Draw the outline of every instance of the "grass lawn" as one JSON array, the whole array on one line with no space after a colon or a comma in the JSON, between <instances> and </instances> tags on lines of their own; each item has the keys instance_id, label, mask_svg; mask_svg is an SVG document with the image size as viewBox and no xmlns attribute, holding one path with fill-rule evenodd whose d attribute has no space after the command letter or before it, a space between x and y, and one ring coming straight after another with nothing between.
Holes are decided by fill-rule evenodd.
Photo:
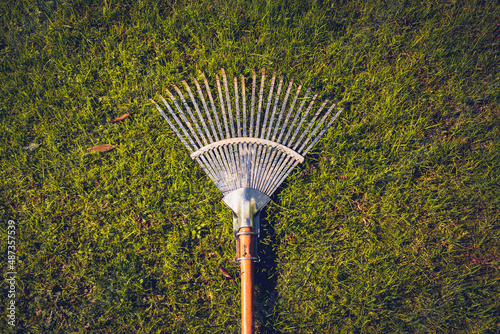
<instances>
[{"instance_id":1,"label":"grass lawn","mask_svg":"<svg viewBox=\"0 0 500 334\"><path fill-rule=\"evenodd\" d=\"M277 191L264 212L256 277L257 323L259 333L500 333L500 5L495 1L240 1L54 1L2 1L0 47L0 220L2 273L6 279L9 270L7 245L9 226L15 226L15 298L1 298L0 332L29 333L238 333L240 320L239 266L232 261L235 254L231 212L221 202L222 196L148 99L205 72L211 84L222 67L230 77L266 68L315 88L321 100L333 94L345 109L331 129ZM16 301L15 328L6 323L9 301ZM102 143L116 147L104 153L89 149ZM234 284L219 271L220 265L235 279ZM4 278L1 285L6 297L11 284ZM108 121L126 114L132 116L112 124Z\"/></svg>"}]
</instances>

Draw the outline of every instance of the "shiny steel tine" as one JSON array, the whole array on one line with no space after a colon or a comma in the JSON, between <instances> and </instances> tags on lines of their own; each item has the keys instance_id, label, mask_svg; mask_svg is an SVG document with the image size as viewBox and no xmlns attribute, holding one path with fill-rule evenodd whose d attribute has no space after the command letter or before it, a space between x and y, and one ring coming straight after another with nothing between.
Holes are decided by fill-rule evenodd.
<instances>
[{"instance_id":1,"label":"shiny steel tine","mask_svg":"<svg viewBox=\"0 0 500 334\"><path fill-rule=\"evenodd\" d=\"M336 105L334 102L331 106L323 116L319 122L318 121L316 125L314 128L303 142L301 137L298 141L298 143L303 143L297 151L302 151L311 139L313 139L316 133L321 126L329 116ZM315 123L316 119L312 120L309 127L308 125L308 128L305 133L309 132L310 127ZM322 109L328 100L323 104ZM321 110L316 113L319 114Z\"/></svg>"},{"instance_id":2,"label":"shiny steel tine","mask_svg":"<svg viewBox=\"0 0 500 334\"><path fill-rule=\"evenodd\" d=\"M200 147L197 147L189 134L178 117L177 117L168 103L159 93L158 95L163 102L164 103L176 122L195 149L197 149ZM219 185L219 181L215 175L215 174L205 159L200 159L198 162L202 168L216 185ZM167 121L169 125L174 131L188 149L188 150L192 152L191 148L188 145L177 129L161 110L161 108L153 101L157 108L162 114Z\"/></svg>"},{"instance_id":3,"label":"shiny steel tine","mask_svg":"<svg viewBox=\"0 0 500 334\"><path fill-rule=\"evenodd\" d=\"M304 152L304 155L308 153L316 143L324 134L330 127L333 123L343 111L344 109L345 108L341 108L336 114L327 124L323 129L315 138L312 142L307 148Z\"/></svg>"},{"instance_id":4,"label":"shiny steel tine","mask_svg":"<svg viewBox=\"0 0 500 334\"><path fill-rule=\"evenodd\" d=\"M241 75L241 82L242 104L242 122L243 124L242 129L243 133L243 137L247 137L247 113L246 96L246 92L245 79L243 75ZM244 164L245 176L244 187L250 187L251 156L250 157L249 144L247 143L242 144L242 148L244 156Z\"/></svg>"},{"instance_id":5,"label":"shiny steel tine","mask_svg":"<svg viewBox=\"0 0 500 334\"><path fill-rule=\"evenodd\" d=\"M302 125L307 117L318 95L319 94L315 94L312 99L308 107L296 128L295 132L294 133L288 142L286 146L291 146L293 143L298 133L302 128Z\"/></svg>"},{"instance_id":6,"label":"shiny steel tine","mask_svg":"<svg viewBox=\"0 0 500 334\"><path fill-rule=\"evenodd\" d=\"M237 125L236 124L237 130L237 136L240 137L241 137L241 124L239 106L239 98L238 81L236 75L234 78L234 82L235 102L235 109Z\"/></svg>"},{"instance_id":7,"label":"shiny steel tine","mask_svg":"<svg viewBox=\"0 0 500 334\"><path fill-rule=\"evenodd\" d=\"M179 127L195 150L199 149L201 146L196 145L194 141L189 134L187 130L174 112L173 110L167 102L165 98L159 94L158 95L163 102L167 107L167 108Z\"/></svg>"},{"instance_id":8,"label":"shiny steel tine","mask_svg":"<svg viewBox=\"0 0 500 334\"><path fill-rule=\"evenodd\" d=\"M260 121L262 109L263 96L265 81L265 73L266 69L264 67L262 71L261 86L259 94L258 108L256 124L255 137L259 137L260 123Z\"/></svg>"},{"instance_id":9,"label":"shiny steel tine","mask_svg":"<svg viewBox=\"0 0 500 334\"><path fill-rule=\"evenodd\" d=\"M260 149L259 165L260 167L257 172L257 182L256 184L259 191L259 187L262 183L263 172L264 173L266 169L268 159L271 152L270 151L269 147L262 146ZM273 95L274 87L276 79L276 72L274 72L272 78L269 90L268 100L264 117L262 124L261 135L258 137L263 138L266 130L266 124L269 117L269 113L271 106ZM269 127L270 129L270 124Z\"/></svg>"},{"instance_id":10,"label":"shiny steel tine","mask_svg":"<svg viewBox=\"0 0 500 334\"><path fill-rule=\"evenodd\" d=\"M225 138L228 139L230 138L230 134L224 103L224 99L221 87L220 80L219 76L216 73L216 80L219 99L224 124L224 128ZM235 183L237 170L236 169L236 164L234 158L234 153L231 147L224 146L223 148L229 162L231 171L231 178Z\"/></svg>"},{"instance_id":11,"label":"shiny steel tine","mask_svg":"<svg viewBox=\"0 0 500 334\"><path fill-rule=\"evenodd\" d=\"M223 93L222 93L220 81L219 77L216 73L216 78L218 93L220 104L221 109L223 118L225 134L225 138L228 139L230 138L230 132L229 130L227 118L225 110Z\"/></svg>"},{"instance_id":12,"label":"shiny steel tine","mask_svg":"<svg viewBox=\"0 0 500 334\"><path fill-rule=\"evenodd\" d=\"M210 126L212 130L212 134L210 132L207 128L207 134L211 142L213 142L212 135L214 135L215 141L219 141L219 137L214 125L214 122L207 105L201 88L197 80L195 78L194 81L206 115L206 119L208 119ZM227 169L226 165L222 161L221 155L219 153L219 149L213 151L217 160L217 168L220 172L222 178ZM200 111L200 119L202 120L204 119ZM194 104L194 98L192 95L193 102ZM203 122L205 125L206 127L206 122Z\"/></svg>"},{"instance_id":13,"label":"shiny steel tine","mask_svg":"<svg viewBox=\"0 0 500 334\"><path fill-rule=\"evenodd\" d=\"M273 124L276 113L277 108L282 87L284 78L284 75L282 75L280 79L280 82L277 89L275 101L273 109L271 114L271 118L269 124L268 132L266 136L266 139L270 139L270 135L273 127ZM278 126L279 124L275 125Z\"/></svg>"},{"instance_id":14,"label":"shiny steel tine","mask_svg":"<svg viewBox=\"0 0 500 334\"><path fill-rule=\"evenodd\" d=\"M302 109L310 93L312 88L312 86L311 84L306 92L306 93L297 111L293 120L288 129L288 131L283 141L282 142L286 147L288 142L289 141L287 141L294 127L297 120L300 115Z\"/></svg>"},{"instance_id":15,"label":"shiny steel tine","mask_svg":"<svg viewBox=\"0 0 500 334\"><path fill-rule=\"evenodd\" d=\"M226 94L227 110L227 120L229 124L230 134L226 122L225 124L228 137L230 135L231 137L226 138L234 138L236 137L234 125L234 121L232 113L231 102L229 87L228 87L226 74L224 68L222 68L221 71L223 79L223 82ZM236 168L235 173L236 171L235 178L235 184L238 184L240 179L239 174L241 171L238 162L240 158L236 156L237 146L233 145L229 145L228 149L232 158L232 162ZM224 109L224 104L220 86L218 82L218 88L221 99L221 106L223 113L225 123L226 121L226 115Z\"/></svg>"},{"instance_id":16,"label":"shiny steel tine","mask_svg":"<svg viewBox=\"0 0 500 334\"><path fill-rule=\"evenodd\" d=\"M184 97L182 93L179 88L175 85L173 85L185 107L192 121L193 122L198 133L198 138L200 135L205 146L208 142L203 133L200 127ZM212 152L209 152L207 156L202 157L201 161L202 160L205 164L212 172L214 178L219 179L221 178L217 170L216 161L214 161L214 157ZM186 86L189 91L189 86L184 82ZM181 109L177 106L180 112L182 113ZM196 105L195 101L192 102ZM199 113L199 108L198 111ZM206 125L205 128L206 130Z\"/></svg>"},{"instance_id":17,"label":"shiny steel tine","mask_svg":"<svg viewBox=\"0 0 500 334\"><path fill-rule=\"evenodd\" d=\"M222 112L223 119L226 139L229 139L231 134L229 129L228 122L225 110L223 93L221 87L220 79L218 75L216 75L216 79L218 92L219 95L220 105ZM232 145L224 146L224 151L225 151L229 161L232 174L232 178L235 184L236 183L237 175L236 163L234 157L234 151Z\"/></svg>"},{"instance_id":18,"label":"shiny steel tine","mask_svg":"<svg viewBox=\"0 0 500 334\"><path fill-rule=\"evenodd\" d=\"M310 111L318 95L319 94L314 95L307 109L303 114L301 119L298 125L297 125L294 133L287 142L287 138L288 138L299 116L312 87L310 86L296 114L288 132L283 142L286 143L285 146L290 146L293 142L296 136L301 129L302 125ZM285 170L285 178L289 174L291 170L287 169L286 164L288 163L288 159L283 161L281 165L277 168ZM274 183L279 182L280 177L277 176L272 178Z\"/></svg>"},{"instance_id":19,"label":"shiny steel tine","mask_svg":"<svg viewBox=\"0 0 500 334\"><path fill-rule=\"evenodd\" d=\"M302 141L304 137L308 134L311 127L315 124L316 120L325 106L329 100L327 98L321 106L319 110L318 110L310 121L308 121L308 125L306 129L303 132L301 136L296 142L293 148L295 150ZM328 116L329 112L327 112L324 116L323 120L324 119ZM333 107L329 109L331 110Z\"/></svg>"},{"instance_id":20,"label":"shiny steel tine","mask_svg":"<svg viewBox=\"0 0 500 334\"><path fill-rule=\"evenodd\" d=\"M182 81L189 95L197 113L199 120L203 127L208 138L208 142L203 135L197 121L193 115L187 103L184 99L179 89L175 86L174 86L181 97L194 122L197 129L202 136L203 140L206 145L213 142L211 135L206 123L195 99L189 86L186 81ZM221 163L216 155L214 151L210 151L206 157L208 162L216 176L218 180L224 178L220 171L221 169Z\"/></svg>"},{"instance_id":21,"label":"shiny steel tine","mask_svg":"<svg viewBox=\"0 0 500 334\"><path fill-rule=\"evenodd\" d=\"M291 105L289 109L288 113L286 117L279 136L277 140L276 141L281 143L282 142L281 139L286 129L290 118L295 106L297 100L299 96L300 92L302 88L302 85L299 85L296 92L295 96ZM285 141L287 140L283 140L283 143L287 142ZM289 89L291 87L290 85Z\"/></svg>"},{"instance_id":22,"label":"shiny steel tine","mask_svg":"<svg viewBox=\"0 0 500 334\"><path fill-rule=\"evenodd\" d=\"M265 131L266 129L266 125L269 115L270 108L273 96L274 87L276 78L276 72L274 72L272 78L269 91L268 98L265 115L262 124L262 128L261 133L259 137L264 138Z\"/></svg>"},{"instance_id":23,"label":"shiny steel tine","mask_svg":"<svg viewBox=\"0 0 500 334\"><path fill-rule=\"evenodd\" d=\"M294 78L292 77L289 83L289 85L284 98L279 116L277 120L277 123L271 139L273 141L275 141L281 122L283 116L285 111L289 96L293 83Z\"/></svg>"},{"instance_id":24,"label":"shiny steel tine","mask_svg":"<svg viewBox=\"0 0 500 334\"><path fill-rule=\"evenodd\" d=\"M205 111L206 119L208 119L210 126L212 130L212 135L214 136L215 140L215 141L219 141L219 138L217 132L215 128L213 119L210 113L209 109L205 100L204 95L198 81L197 82L196 77L194 80L196 88L197 88L198 94L201 100Z\"/></svg>"},{"instance_id":25,"label":"shiny steel tine","mask_svg":"<svg viewBox=\"0 0 500 334\"><path fill-rule=\"evenodd\" d=\"M273 127L273 124L276 113L277 106L278 104L284 78L284 75L282 75L276 92L276 96L274 105L271 114L271 118L270 118L268 131L266 137L269 141L271 131ZM267 152L264 162L264 170L261 172L262 174L259 181L259 187L263 186L267 178L269 173L272 172L269 167L269 163L274 158L276 150L272 150L272 152ZM276 71L273 77L273 85L276 74ZM268 109L270 104L268 103ZM269 103L271 100L269 98ZM267 117L267 110L266 115Z\"/></svg>"},{"instance_id":26,"label":"shiny steel tine","mask_svg":"<svg viewBox=\"0 0 500 334\"><path fill-rule=\"evenodd\" d=\"M223 78L224 88L225 88L227 105L228 111L228 119L230 124L231 134L231 138L235 138L236 137L234 125L234 121L232 113L231 101L229 87L228 87L226 74L224 69L222 68L221 70ZM235 95L237 95L237 91L235 91Z\"/></svg>"},{"instance_id":27,"label":"shiny steel tine","mask_svg":"<svg viewBox=\"0 0 500 334\"><path fill-rule=\"evenodd\" d=\"M217 110L216 108L208 81L203 73L202 72L202 76L204 80L206 90L212 107L212 111L215 117L216 123L219 131L220 139L221 141L225 137L221 126Z\"/></svg>"},{"instance_id":28,"label":"shiny steel tine","mask_svg":"<svg viewBox=\"0 0 500 334\"><path fill-rule=\"evenodd\" d=\"M275 180L273 183L271 188L269 189L270 193L273 193L282 183L290 173L298 164L300 162L296 161L293 161L292 165L291 165L286 169L285 169L283 173L281 173L279 178L275 179Z\"/></svg>"},{"instance_id":29,"label":"shiny steel tine","mask_svg":"<svg viewBox=\"0 0 500 334\"><path fill-rule=\"evenodd\" d=\"M170 98L175 106L179 112L180 117L181 117L185 124L188 128L199 146L200 147L204 146L203 145L193 128L191 124L183 112L172 93L167 89L166 88L167 94L168 92Z\"/></svg>"},{"instance_id":30,"label":"shiny steel tine","mask_svg":"<svg viewBox=\"0 0 500 334\"><path fill-rule=\"evenodd\" d=\"M203 72L202 75L205 85L206 90L212 107L212 111L215 117L216 122L219 132L220 140L224 139L225 137L214 101L208 81ZM225 163L224 165L227 171L228 179L232 180L234 173L233 167L230 163L229 157L229 153L226 147L218 150Z\"/></svg>"},{"instance_id":31,"label":"shiny steel tine","mask_svg":"<svg viewBox=\"0 0 500 334\"><path fill-rule=\"evenodd\" d=\"M178 94L189 115L192 122L195 126L196 130L196 136L194 137L200 138L200 135L204 145L208 145L208 141L207 140L200 128L198 123L195 118L182 93L179 88L175 85L173 85L174 88ZM174 103L180 112L182 112L181 111L180 107L176 104L175 100ZM188 119L187 123L190 123Z\"/></svg>"},{"instance_id":32,"label":"shiny steel tine","mask_svg":"<svg viewBox=\"0 0 500 334\"><path fill-rule=\"evenodd\" d=\"M207 124L202 114L194 96L188 84L184 79L182 82L184 85L187 92L190 97L198 116L198 118L203 127L205 131L205 133L208 139L208 143L210 143L214 142L214 141L209 130L207 126Z\"/></svg>"},{"instance_id":33,"label":"shiny steel tine","mask_svg":"<svg viewBox=\"0 0 500 334\"><path fill-rule=\"evenodd\" d=\"M159 105L152 99L149 100L154 104L157 109L161 114L167 122L176 135L178 136L181 141L186 147L189 151L190 153L193 152L193 148L191 148L184 138L180 133L178 129L174 126L170 120L165 114ZM193 146L195 150L196 150L196 146Z\"/></svg>"},{"instance_id":34,"label":"shiny steel tine","mask_svg":"<svg viewBox=\"0 0 500 334\"><path fill-rule=\"evenodd\" d=\"M256 72L254 68L253 73L252 93L251 108L250 113L250 122L249 137L253 137L253 130L255 102L256 81Z\"/></svg>"},{"instance_id":35,"label":"shiny steel tine","mask_svg":"<svg viewBox=\"0 0 500 334\"><path fill-rule=\"evenodd\" d=\"M268 168L269 172L264 176L265 180L261 188L262 188L264 193L268 193L268 190L276 178L279 178L283 171L284 170L280 169L282 161L287 157L287 155L280 151L276 150L274 150L273 155L271 158L271 166Z\"/></svg>"},{"instance_id":36,"label":"shiny steel tine","mask_svg":"<svg viewBox=\"0 0 500 334\"><path fill-rule=\"evenodd\" d=\"M246 103L246 94L245 79L243 75L241 75L241 79L242 97L242 102L243 106L242 106L243 126L243 137L246 137L247 135L247 122Z\"/></svg>"}]
</instances>

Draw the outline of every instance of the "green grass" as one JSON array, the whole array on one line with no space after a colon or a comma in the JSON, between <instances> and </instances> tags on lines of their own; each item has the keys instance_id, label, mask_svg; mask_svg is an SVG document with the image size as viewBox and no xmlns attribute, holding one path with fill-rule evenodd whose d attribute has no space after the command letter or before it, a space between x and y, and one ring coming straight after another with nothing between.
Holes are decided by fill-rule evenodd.
<instances>
[{"instance_id":1,"label":"green grass","mask_svg":"<svg viewBox=\"0 0 500 334\"><path fill-rule=\"evenodd\" d=\"M211 80L222 66L232 75L266 67L313 86L324 96L332 93L340 99L346 110L301 166L285 182L266 209L257 268L258 329L263 333L493 333L500 332L500 190L500 84L498 66L500 59L500 6L494 1L406 2L236 1L220 1L111 1L99 2L25 1L1 4L0 68L0 217L3 272L7 272L7 220L16 220L17 331L27 333L237 333L239 329L239 283L230 213L220 201L222 196L148 101L159 91L204 72ZM106 153L90 153L89 148L98 144L111 144L119 148ZM3 299L0 331L7 331L7 298ZM220 264L236 279L236 287L219 272ZM109 120L131 112L132 118L111 125Z\"/></svg>"}]
</instances>

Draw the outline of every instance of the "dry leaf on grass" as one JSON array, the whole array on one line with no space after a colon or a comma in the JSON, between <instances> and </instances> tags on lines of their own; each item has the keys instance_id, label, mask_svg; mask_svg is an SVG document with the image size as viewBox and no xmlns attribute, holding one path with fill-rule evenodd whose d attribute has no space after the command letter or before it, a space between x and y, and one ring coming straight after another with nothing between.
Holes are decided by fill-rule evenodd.
<instances>
[{"instance_id":1,"label":"dry leaf on grass","mask_svg":"<svg viewBox=\"0 0 500 334\"><path fill-rule=\"evenodd\" d=\"M234 286L235 284L235 282L233 278L222 265L219 265L219 269L222 274L231 281Z\"/></svg>"},{"instance_id":2,"label":"dry leaf on grass","mask_svg":"<svg viewBox=\"0 0 500 334\"><path fill-rule=\"evenodd\" d=\"M127 113L120 117L113 119L108 122L111 124L113 124L117 122L122 121L130 117L131 115Z\"/></svg>"},{"instance_id":3,"label":"dry leaf on grass","mask_svg":"<svg viewBox=\"0 0 500 334\"><path fill-rule=\"evenodd\" d=\"M112 145L106 144L100 144L102 145L97 145L89 149L89 150L99 152L105 152L110 151L116 148L117 147Z\"/></svg>"}]
</instances>

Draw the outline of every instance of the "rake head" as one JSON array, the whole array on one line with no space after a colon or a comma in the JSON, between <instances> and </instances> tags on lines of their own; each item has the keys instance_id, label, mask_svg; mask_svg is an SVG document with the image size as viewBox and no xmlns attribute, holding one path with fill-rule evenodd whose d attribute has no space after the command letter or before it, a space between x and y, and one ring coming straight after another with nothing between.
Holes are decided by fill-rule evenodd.
<instances>
[{"instance_id":1,"label":"rake head","mask_svg":"<svg viewBox=\"0 0 500 334\"><path fill-rule=\"evenodd\" d=\"M231 202L233 197L256 197L257 212L268 202L270 197L295 167L304 160L304 156L308 153L344 109L332 112L337 104L333 103L326 109L329 99L325 100L315 112L311 113L318 94L311 95L311 86L302 97L302 84L291 95L294 78L289 81L286 92L282 92L284 78L282 75L276 88L276 72L266 90L265 69L263 69L259 87L257 87L257 76L254 70L251 86L251 94L247 91L246 80L242 74L240 81L234 76L234 88L230 88L225 71L222 68L223 89L218 74L216 80L218 95L214 96L205 76L202 74L205 92L197 80L193 79L198 95L194 94L187 82L182 82L190 99L187 99L177 86L173 86L178 95L177 98L167 89L170 103L162 96L158 95L169 112L165 113L155 101L151 100L189 151L192 158L198 162L225 197L223 201L238 215L238 211Z\"/></svg>"},{"instance_id":2,"label":"rake head","mask_svg":"<svg viewBox=\"0 0 500 334\"><path fill-rule=\"evenodd\" d=\"M273 192L277 189L287 176L304 158L344 109L334 112L336 105L327 99L318 107L314 107L318 94L311 95L311 86L304 92L300 84L292 94L293 77L289 82L284 94L284 75L280 79L276 88L276 71L272 77L271 82L266 85L265 69L263 68L259 86L255 70L249 88L243 74L240 79L234 76L234 84L229 85L224 69L221 69L222 85L220 78L216 75L217 94L213 95L206 77L202 75L204 90L198 81L193 79L197 94L193 93L186 81L182 82L189 98L184 95L178 87L174 85L177 96L166 90L170 101L159 95L168 112L164 112L156 102L151 100L189 151L192 158L199 163L224 196L223 201L233 212L233 230L237 245L236 261L247 260L258 260L256 242L252 239L247 242L240 241L240 237L259 235L260 231L259 212L268 203Z\"/></svg>"}]
</instances>

